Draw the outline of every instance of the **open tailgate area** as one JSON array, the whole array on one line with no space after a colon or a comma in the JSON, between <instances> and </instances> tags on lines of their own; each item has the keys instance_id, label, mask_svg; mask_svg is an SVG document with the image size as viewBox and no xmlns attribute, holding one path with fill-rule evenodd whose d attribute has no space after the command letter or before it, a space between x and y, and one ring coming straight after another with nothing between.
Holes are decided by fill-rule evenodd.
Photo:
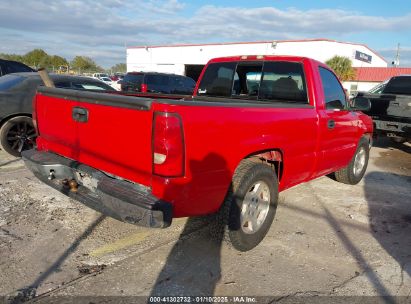
<instances>
[{"instance_id":1,"label":"open tailgate area","mask_svg":"<svg viewBox=\"0 0 411 304\"><path fill-rule=\"evenodd\" d=\"M110 94L41 87L38 91L35 100L34 117L36 121L39 134L37 141L39 151L51 151L89 166L134 182L150 186L152 169L152 145L151 141L153 113L151 108L152 99L132 97Z\"/></svg>"}]
</instances>

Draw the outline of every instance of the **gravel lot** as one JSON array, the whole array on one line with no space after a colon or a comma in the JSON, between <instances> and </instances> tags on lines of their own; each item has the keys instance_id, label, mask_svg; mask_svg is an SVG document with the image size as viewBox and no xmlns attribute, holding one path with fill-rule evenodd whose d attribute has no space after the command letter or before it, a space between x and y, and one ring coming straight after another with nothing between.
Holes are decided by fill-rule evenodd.
<instances>
[{"instance_id":1,"label":"gravel lot","mask_svg":"<svg viewBox=\"0 0 411 304\"><path fill-rule=\"evenodd\" d=\"M380 140L372 150L369 168L363 181L355 186L340 184L327 177L303 184L283 192L275 220L267 237L259 246L250 252L240 253L208 237L205 219L177 219L168 230L152 230L123 223L100 215L37 181L19 159L11 158L0 150L0 293L11 301L34 298L43 302L56 296L136 296L163 295L269 296L269 300L287 303L303 298L304 302L321 299L330 300L329 296L386 296L379 299L382 303L409 303L411 294L411 144L391 146L390 141ZM374 302L378 298L364 298Z\"/></svg>"}]
</instances>

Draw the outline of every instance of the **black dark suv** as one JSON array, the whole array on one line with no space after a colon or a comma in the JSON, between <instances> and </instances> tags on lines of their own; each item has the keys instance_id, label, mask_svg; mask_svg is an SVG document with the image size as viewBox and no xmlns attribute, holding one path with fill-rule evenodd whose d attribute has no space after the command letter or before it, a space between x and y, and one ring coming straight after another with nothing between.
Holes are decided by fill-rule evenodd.
<instances>
[{"instance_id":1,"label":"black dark suv","mask_svg":"<svg viewBox=\"0 0 411 304\"><path fill-rule=\"evenodd\" d=\"M26 65L22 63L15 61L0 59L0 76L1 76L12 73L23 72L34 72L34 70Z\"/></svg>"},{"instance_id":2,"label":"black dark suv","mask_svg":"<svg viewBox=\"0 0 411 304\"><path fill-rule=\"evenodd\" d=\"M125 76L121 82L121 90L127 92L156 93L171 94L192 95L194 89L196 84L194 80L188 77L180 75L163 73L151 72L128 72Z\"/></svg>"}]
</instances>

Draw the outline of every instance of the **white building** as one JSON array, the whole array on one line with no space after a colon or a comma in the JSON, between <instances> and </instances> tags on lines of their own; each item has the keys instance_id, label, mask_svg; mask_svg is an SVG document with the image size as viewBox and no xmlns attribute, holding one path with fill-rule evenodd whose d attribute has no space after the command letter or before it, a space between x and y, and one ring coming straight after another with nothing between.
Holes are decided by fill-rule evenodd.
<instances>
[{"instance_id":1,"label":"white building","mask_svg":"<svg viewBox=\"0 0 411 304\"><path fill-rule=\"evenodd\" d=\"M336 55L348 57L352 60L353 67L387 67L387 62L378 54L365 45L335 41L326 39L313 39L308 40L267 41L257 42L222 43L208 44L182 45L156 46L140 46L127 48L127 71L152 71L172 73L188 76L197 79L204 65L212 58L219 57L241 55L292 55L308 57L324 62Z\"/></svg>"}]
</instances>

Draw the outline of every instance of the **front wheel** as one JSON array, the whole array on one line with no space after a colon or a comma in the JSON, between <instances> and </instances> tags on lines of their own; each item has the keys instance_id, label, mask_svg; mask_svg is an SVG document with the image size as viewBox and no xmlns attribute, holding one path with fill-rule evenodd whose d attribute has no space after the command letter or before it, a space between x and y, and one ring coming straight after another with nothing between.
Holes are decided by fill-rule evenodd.
<instances>
[{"instance_id":1,"label":"front wheel","mask_svg":"<svg viewBox=\"0 0 411 304\"><path fill-rule=\"evenodd\" d=\"M17 116L6 121L3 125L0 130L0 147L8 153L14 156L19 157L21 156L21 152L25 150L31 149L35 146L36 132L31 118L24 116Z\"/></svg>"},{"instance_id":2,"label":"front wheel","mask_svg":"<svg viewBox=\"0 0 411 304\"><path fill-rule=\"evenodd\" d=\"M236 170L232 180L232 185L227 195L224 203L216 217L216 221L212 224L211 228L214 235L221 233L224 237L226 241L239 251L247 251L257 246L263 239L267 233L270 227L275 215L278 199L278 186L277 177L270 166L250 160L243 160Z\"/></svg>"},{"instance_id":3,"label":"front wheel","mask_svg":"<svg viewBox=\"0 0 411 304\"><path fill-rule=\"evenodd\" d=\"M342 183L354 185L361 181L365 173L368 164L369 156L369 143L366 138L362 138L359 143L357 147L356 151L348 166L336 172L335 171L335 176L336 180Z\"/></svg>"}]
</instances>

